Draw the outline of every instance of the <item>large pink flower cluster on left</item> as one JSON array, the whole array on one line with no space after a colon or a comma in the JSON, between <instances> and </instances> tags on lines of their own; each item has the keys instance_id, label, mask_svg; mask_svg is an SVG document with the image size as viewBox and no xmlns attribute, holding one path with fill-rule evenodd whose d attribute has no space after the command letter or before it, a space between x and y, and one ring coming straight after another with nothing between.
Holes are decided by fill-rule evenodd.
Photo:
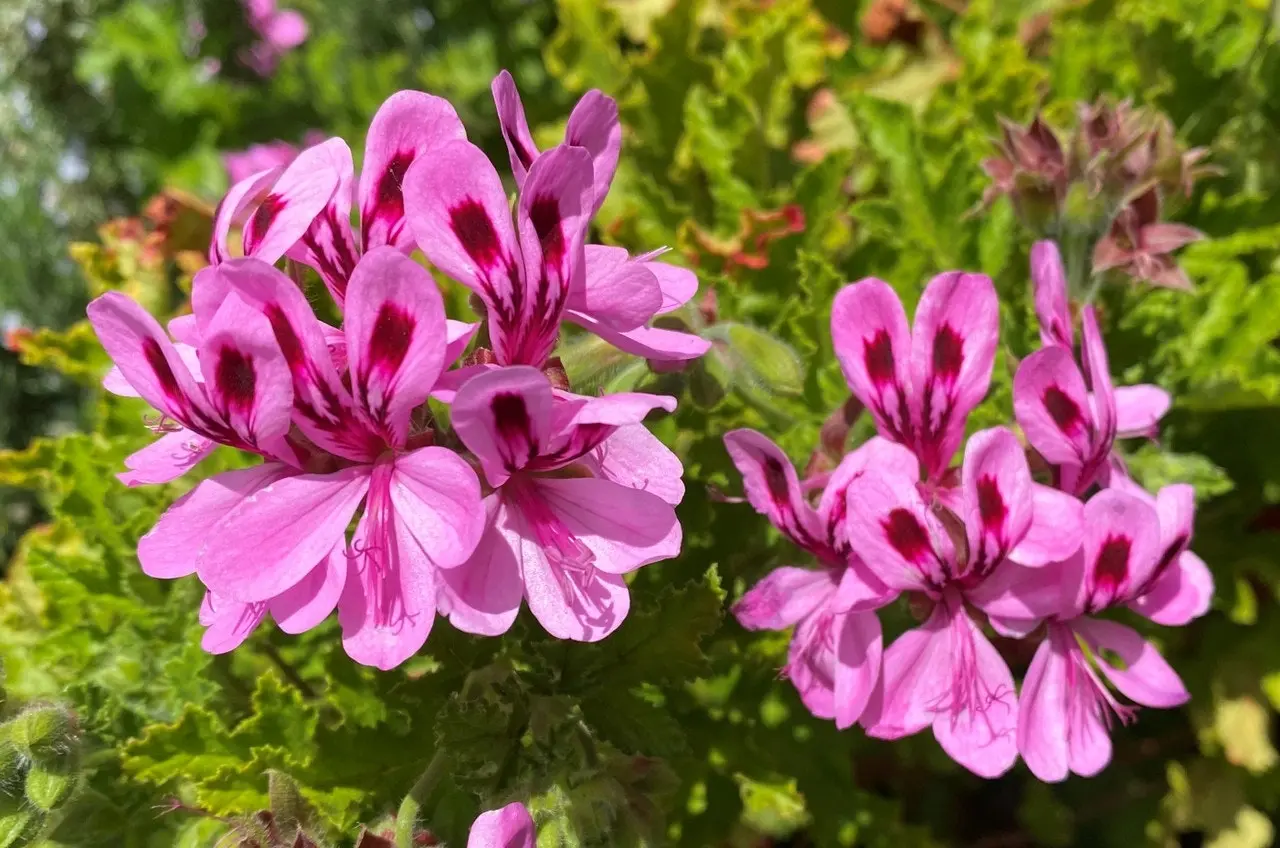
<instances>
[{"instance_id":1,"label":"large pink flower cluster on left","mask_svg":"<svg viewBox=\"0 0 1280 848\"><path fill-rule=\"evenodd\" d=\"M617 248L586 244L589 224L610 186L622 142L615 102L596 91L585 96L569 119L565 143L541 153L532 144L513 83L505 71L493 84L519 194L513 213L497 171L467 136L451 104L436 96L409 90L391 96L372 119L358 182L347 143L337 137L312 146L287 165L256 172L232 186L217 210L209 265L192 281L192 313L170 321L167 330L127 296L113 291L89 304L89 319L116 366L104 381L109 390L146 399L158 412L156 442L129 457L121 480L131 486L169 482L223 444L260 456L260 464L207 478L169 509L138 545L142 569L159 579L196 575L208 589L200 612L206 650L223 653L239 645L269 614L286 633L308 631L337 610L346 652L358 662L391 669L422 647L438 613L466 632L496 636L510 628L522 603L557 638L594 642L617 629L630 607L624 573L679 554L682 533L673 508L683 498L682 465L641 423L651 411L675 409L671 397L632 393L589 398L568 392L550 356L567 319L635 354L676 362L700 356L707 344L694 336L647 326L655 315L682 306L698 288L692 272ZM417 248L439 269L475 292L485 309L480 325L452 321L430 273L409 255ZM318 319L297 281L302 264L316 270L344 317L336 328ZM233 221L244 221L241 250L229 249ZM432 412L429 397L450 407L448 427Z\"/></svg>"}]
</instances>

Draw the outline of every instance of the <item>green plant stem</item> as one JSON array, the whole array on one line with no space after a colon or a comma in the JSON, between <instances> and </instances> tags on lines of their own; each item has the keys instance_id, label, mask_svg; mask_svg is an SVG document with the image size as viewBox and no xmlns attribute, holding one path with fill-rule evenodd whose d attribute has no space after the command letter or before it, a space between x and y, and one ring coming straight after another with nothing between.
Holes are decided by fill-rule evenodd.
<instances>
[{"instance_id":1,"label":"green plant stem","mask_svg":"<svg viewBox=\"0 0 1280 848\"><path fill-rule=\"evenodd\" d=\"M394 840L396 848L414 848L414 833L422 808L435 789L445 772L446 762L443 750L438 750L402 802L397 813Z\"/></svg>"}]
</instances>

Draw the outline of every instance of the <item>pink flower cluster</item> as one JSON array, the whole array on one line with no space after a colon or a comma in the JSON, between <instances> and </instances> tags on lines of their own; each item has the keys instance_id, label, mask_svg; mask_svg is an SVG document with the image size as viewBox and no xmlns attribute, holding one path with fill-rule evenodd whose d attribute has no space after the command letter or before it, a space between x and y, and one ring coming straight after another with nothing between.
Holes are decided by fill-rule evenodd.
<instances>
[{"instance_id":1,"label":"pink flower cluster","mask_svg":"<svg viewBox=\"0 0 1280 848\"><path fill-rule=\"evenodd\" d=\"M372 119L358 183L347 143L336 137L303 151L287 166L262 169L232 186L216 212L210 263L192 282L192 312L161 326L134 301L114 291L89 304L89 318L115 365L104 384L118 394L142 397L158 411L155 442L129 457L122 481L131 486L171 482L222 444L259 456L261 463L205 479L169 509L138 545L142 569L158 579L197 575L207 589L200 615L205 649L220 653L238 646L268 614L290 634L314 628L336 609L347 654L361 663L390 669L422 647L438 613L466 632L496 636L511 627L523 600L545 629L559 638L594 642L615 630L629 611L626 572L679 554L682 533L673 508L683 496L682 465L641 423L651 411L676 407L671 397L632 393L590 398L570 393L550 356L566 319L651 360L681 361L701 355L707 344L694 336L647 327L652 317L687 302L698 286L692 272L617 248L587 244L588 225L610 186L622 141L615 102L593 90L569 117L566 142L542 153L533 146L512 81L505 71L493 84L520 196L512 209L497 170L467 136L451 104L416 90L393 94ZM439 269L475 292L485 309L481 325L450 320L432 275L409 256L416 247ZM303 265L316 270L342 314L341 327L320 321L297 281ZM244 220L239 257L228 244L234 221ZM476 338L486 345L458 361Z\"/></svg>"},{"instance_id":2,"label":"pink flower cluster","mask_svg":"<svg viewBox=\"0 0 1280 848\"><path fill-rule=\"evenodd\" d=\"M874 417L879 435L847 455L826 480L804 485L780 449L760 433L739 429L724 436L751 505L815 561L816 567L779 567L746 593L734 610L747 629L794 629L785 671L810 711L845 728L859 722L872 737L895 740L930 727L944 751L981 777L998 777L1022 757L1036 777L1048 781L1099 773L1111 758L1111 717L1127 722L1135 712L1114 693L1146 707L1175 707L1190 697L1177 674L1138 632L1103 615L1123 606L1161 625L1180 626L1207 612L1214 587L1210 571L1189 549L1195 494L1187 485L1166 486L1153 497L1130 479L1114 447L1117 438L1150 435L1171 401L1157 386L1113 387L1094 309L1084 307L1079 361L1061 261L1055 244L1041 241L1032 252L1032 273L1043 346L1020 363L1014 381L1014 415L1030 450L1005 426L981 430L968 438L958 470L949 464L964 440L966 418L988 391L997 345L999 310L993 283L984 276L950 271L929 282L911 325L893 288L874 278L849 285L837 295L831 316L834 347L851 391ZM902 634L886 650L877 611L906 593L929 610L921 625ZM1004 639L1041 639L1019 693L1008 664L988 635L988 629ZM808 493L825 481L815 503Z\"/></svg>"}]
</instances>

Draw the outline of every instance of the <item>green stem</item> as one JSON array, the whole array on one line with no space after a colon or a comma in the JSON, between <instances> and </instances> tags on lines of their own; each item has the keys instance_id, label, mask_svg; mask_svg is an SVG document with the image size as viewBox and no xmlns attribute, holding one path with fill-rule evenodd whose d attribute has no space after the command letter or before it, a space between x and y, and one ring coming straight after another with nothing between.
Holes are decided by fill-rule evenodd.
<instances>
[{"instance_id":1,"label":"green stem","mask_svg":"<svg viewBox=\"0 0 1280 848\"><path fill-rule=\"evenodd\" d=\"M394 841L396 848L414 848L414 834L422 808L433 792L444 774L446 766L446 761L443 750L438 750L402 802L397 814Z\"/></svg>"}]
</instances>

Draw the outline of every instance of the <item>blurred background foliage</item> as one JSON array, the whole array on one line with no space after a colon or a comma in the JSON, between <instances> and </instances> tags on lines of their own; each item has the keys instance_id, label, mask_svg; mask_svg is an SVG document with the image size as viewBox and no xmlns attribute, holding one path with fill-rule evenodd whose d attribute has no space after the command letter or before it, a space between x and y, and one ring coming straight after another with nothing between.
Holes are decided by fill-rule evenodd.
<instances>
[{"instance_id":1,"label":"blurred background foliage","mask_svg":"<svg viewBox=\"0 0 1280 848\"><path fill-rule=\"evenodd\" d=\"M1280 144L1280 59L1276 4L1258 0L457 0L293 0L311 32L266 78L240 61L253 36L240 4L226 0L10 0L0 8L0 304L7 344L0 356L0 469L9 571L0 591L0 644L11 711L57 700L77 715L77 792L40 817L44 844L57 846L290 845L299 827L315 844L354 845L362 832L459 842L476 810L529 797L547 845L1162 846L1261 848L1272 843L1280 804L1280 609ZM135 541L192 481L129 491L113 480L123 458L147 440L138 405L97 390L106 359L79 318L89 296L122 287L160 314L178 311L225 177L220 153L322 130L361 145L368 118L389 93L412 86L450 97L475 140L505 164L487 85L502 66L514 72L539 141L555 140L576 96L595 86L618 98L626 128L622 162L595 237L640 251L666 244L702 277L700 301L679 319L715 342L711 355L684 373L658 375L584 337L567 337L560 350L577 391L640 386L679 394L682 408L656 429L686 460L685 554L636 576L632 618L599 646L554 643L524 619L502 640L469 639L440 623L420 658L391 674L356 667L342 655L333 624L296 639L264 628L233 656L201 653L194 581L157 582L137 571ZM740 491L719 436L735 426L759 427L805 465L824 420L849 396L829 345L829 302L842 283L875 274L892 282L910 306L931 274L955 266L991 274L1002 296L1002 347L990 396L970 426L1009 422L1011 370L1035 345L1026 253L1037 232L1004 199L978 212L1000 116L1072 126L1077 103L1106 95L1165 113L1186 147L1208 147L1221 175L1166 197L1166 214L1209 235L1180 254L1194 292L1111 285L1099 295L1117 382L1158 382L1176 397L1158 445L1133 446L1129 465L1145 485L1194 482L1200 500L1195 549L1215 571L1215 610L1188 628L1154 634L1194 694L1187 709L1146 713L1117 736L1113 765L1098 778L1044 787L1022 769L989 783L962 772L926 736L885 744L810 718L784 679L786 634L746 634L723 611L754 579L797 555L748 508L707 496ZM0 804L0 847L36 839L28 803ZM447 778L394 814L435 752L446 753ZM905 602L884 615L889 637L912 621ZM1005 642L1019 674L1031 657Z\"/></svg>"}]
</instances>

